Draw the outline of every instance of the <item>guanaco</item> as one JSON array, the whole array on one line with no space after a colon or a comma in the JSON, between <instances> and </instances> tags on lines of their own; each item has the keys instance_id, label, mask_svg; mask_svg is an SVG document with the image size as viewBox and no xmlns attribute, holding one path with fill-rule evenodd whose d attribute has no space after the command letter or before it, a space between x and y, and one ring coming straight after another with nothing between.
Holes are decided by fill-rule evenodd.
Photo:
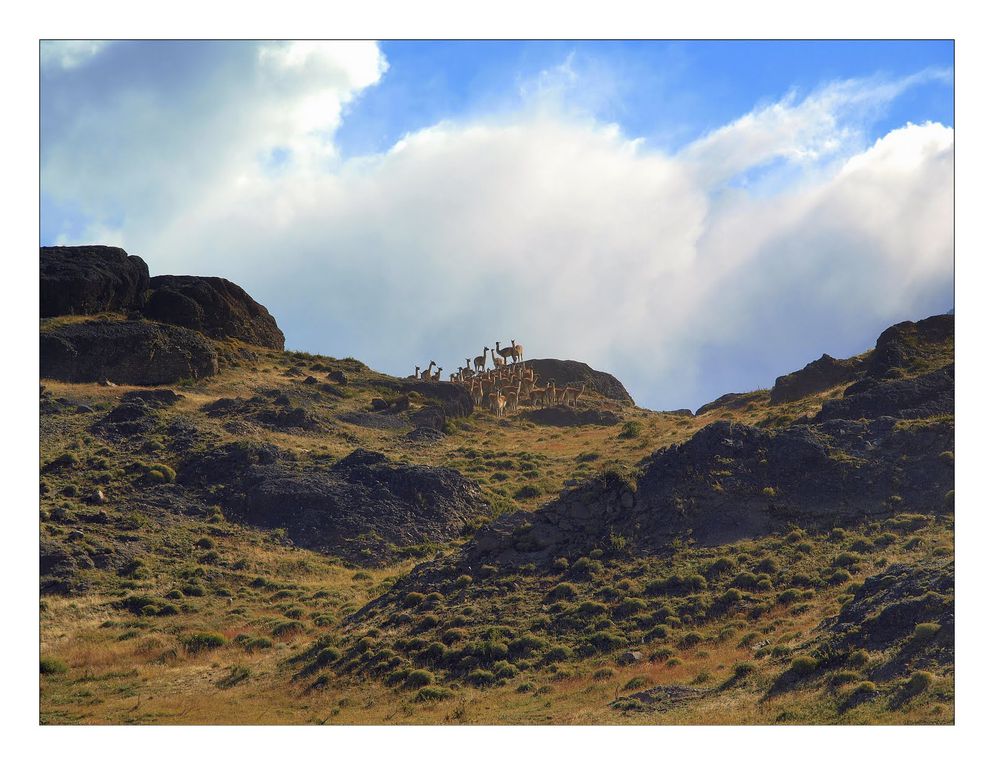
<instances>
[{"instance_id":1,"label":"guanaco","mask_svg":"<svg viewBox=\"0 0 994 765\"><path fill-rule=\"evenodd\" d=\"M488 347L485 347L482 355L475 357L474 361L474 365L476 370L481 372L485 371L486 365L486 355L489 349Z\"/></svg>"}]
</instances>

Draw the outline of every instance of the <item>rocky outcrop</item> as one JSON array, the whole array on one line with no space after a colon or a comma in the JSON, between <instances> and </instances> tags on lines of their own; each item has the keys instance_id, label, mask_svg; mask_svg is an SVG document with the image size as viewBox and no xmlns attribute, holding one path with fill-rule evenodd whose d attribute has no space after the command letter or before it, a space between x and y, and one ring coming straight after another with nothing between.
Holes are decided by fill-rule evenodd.
<instances>
[{"instance_id":1,"label":"rocky outcrop","mask_svg":"<svg viewBox=\"0 0 994 765\"><path fill-rule=\"evenodd\" d=\"M845 419L875 418L885 416L901 419L919 419L954 414L954 365L950 365L930 373L909 379L879 379L867 377L846 389L842 398L826 401L816 417L817 421Z\"/></svg>"},{"instance_id":2,"label":"rocky outcrop","mask_svg":"<svg viewBox=\"0 0 994 765\"><path fill-rule=\"evenodd\" d=\"M620 381L611 374L593 369L585 363L570 360L548 359L530 359L525 362L527 367L533 369L537 375L540 385L552 381L560 389L568 385L579 387L586 384L588 391L592 390L607 398L634 405L634 401Z\"/></svg>"},{"instance_id":3,"label":"rocky outcrop","mask_svg":"<svg viewBox=\"0 0 994 765\"><path fill-rule=\"evenodd\" d=\"M149 271L144 261L136 256L130 256L121 248L89 245L85 246L41 247L40 252L40 315L44 317L89 314L111 311L140 310L145 303L145 294L149 286Z\"/></svg>"},{"instance_id":4,"label":"rocky outcrop","mask_svg":"<svg viewBox=\"0 0 994 765\"><path fill-rule=\"evenodd\" d=\"M713 401L703 405L697 409L696 415L699 416L715 410L722 409L732 410L743 409L752 404L754 405L764 403L767 399L767 391L762 390L745 393L731 393L723 395Z\"/></svg>"},{"instance_id":5,"label":"rocky outcrop","mask_svg":"<svg viewBox=\"0 0 994 765\"><path fill-rule=\"evenodd\" d=\"M198 333L186 329L142 321L90 321L63 325L52 329L43 329L41 333L41 377L73 382L95 382L107 380L123 384L154 386L173 383L185 378L200 378L216 374L218 370L217 355L211 343Z\"/></svg>"},{"instance_id":6,"label":"rocky outcrop","mask_svg":"<svg viewBox=\"0 0 994 765\"><path fill-rule=\"evenodd\" d=\"M529 410L522 414L524 418L539 425L564 427L569 426L596 425L615 425L621 422L621 417L616 413L606 410L578 409L560 405L558 406Z\"/></svg>"},{"instance_id":7,"label":"rocky outcrop","mask_svg":"<svg viewBox=\"0 0 994 765\"><path fill-rule=\"evenodd\" d=\"M254 345L283 350L285 339L275 320L266 308L254 300L238 285L219 277L182 276L165 275L153 277L150 281L151 293L143 311L144 315L151 319L192 329L216 339L235 338Z\"/></svg>"},{"instance_id":8,"label":"rocky outcrop","mask_svg":"<svg viewBox=\"0 0 994 765\"><path fill-rule=\"evenodd\" d=\"M864 364L859 358L839 360L825 353L821 358L806 365L803 369L778 377L770 393L770 403L780 404L799 400L811 394L823 391L849 381L855 380L862 371Z\"/></svg>"},{"instance_id":9,"label":"rocky outcrop","mask_svg":"<svg viewBox=\"0 0 994 765\"><path fill-rule=\"evenodd\" d=\"M328 469L298 465L281 458L277 452L251 447L227 446L194 458L180 472L180 482L215 490L231 518L263 528L282 528L294 543L354 562L379 563L396 558L406 546L441 542L457 536L470 521L490 511L478 485L450 469L390 462L385 455L359 449Z\"/></svg>"},{"instance_id":10,"label":"rocky outcrop","mask_svg":"<svg viewBox=\"0 0 994 765\"><path fill-rule=\"evenodd\" d=\"M462 386L447 382L432 382L401 379L378 381L381 387L401 393L417 393L441 409L444 416L456 418L469 416L473 411L474 406L470 393Z\"/></svg>"},{"instance_id":11,"label":"rocky outcrop","mask_svg":"<svg viewBox=\"0 0 994 765\"><path fill-rule=\"evenodd\" d=\"M936 514L953 484L953 467L943 454L953 447L952 425L941 422L901 429L893 418L882 417L872 422L833 420L817 426L803 425L773 432L720 420L707 426L683 444L658 451L643 461L637 486L609 473L567 492L536 512L504 516L478 532L472 553L502 562L547 562L553 557L573 555L608 544L612 538L626 538L634 548L649 553L665 550L676 537L691 536L701 545L722 544L774 532L791 524L819 528L905 511Z\"/></svg>"},{"instance_id":12,"label":"rocky outcrop","mask_svg":"<svg viewBox=\"0 0 994 765\"><path fill-rule=\"evenodd\" d=\"M944 314L927 318L917 322L904 322L891 326L880 335L866 365L867 376L879 378L892 377L903 371L924 371L918 367L945 365L952 362L955 321L954 315Z\"/></svg>"}]
</instances>

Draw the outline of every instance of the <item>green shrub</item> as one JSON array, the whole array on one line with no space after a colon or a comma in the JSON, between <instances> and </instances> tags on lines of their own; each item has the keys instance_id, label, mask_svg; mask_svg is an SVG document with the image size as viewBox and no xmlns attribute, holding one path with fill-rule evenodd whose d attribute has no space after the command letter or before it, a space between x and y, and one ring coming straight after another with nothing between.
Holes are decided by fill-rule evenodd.
<instances>
[{"instance_id":1,"label":"green shrub","mask_svg":"<svg viewBox=\"0 0 994 765\"><path fill-rule=\"evenodd\" d=\"M566 661L572 658L572 652L567 646L554 646L548 650L543 657L544 661L551 663L556 662Z\"/></svg>"},{"instance_id":2,"label":"green shrub","mask_svg":"<svg viewBox=\"0 0 994 765\"><path fill-rule=\"evenodd\" d=\"M780 593L777 597L778 603L787 604L793 603L801 599L802 594L800 590L791 588Z\"/></svg>"},{"instance_id":3,"label":"green shrub","mask_svg":"<svg viewBox=\"0 0 994 765\"><path fill-rule=\"evenodd\" d=\"M870 695L876 692L877 688L876 684L868 680L862 682L853 689L852 695L853 697Z\"/></svg>"},{"instance_id":4,"label":"green shrub","mask_svg":"<svg viewBox=\"0 0 994 765\"><path fill-rule=\"evenodd\" d=\"M633 676L623 687L623 690L634 690L648 686L651 682L651 678L644 676Z\"/></svg>"},{"instance_id":5,"label":"green shrub","mask_svg":"<svg viewBox=\"0 0 994 765\"><path fill-rule=\"evenodd\" d=\"M618 437L624 439L630 439L638 437L643 432L643 427L641 423L630 420L623 423Z\"/></svg>"},{"instance_id":6,"label":"green shrub","mask_svg":"<svg viewBox=\"0 0 994 765\"><path fill-rule=\"evenodd\" d=\"M540 496L542 492L539 488L531 484L527 484L520 487L513 495L514 498L519 500L532 498Z\"/></svg>"},{"instance_id":7,"label":"green shrub","mask_svg":"<svg viewBox=\"0 0 994 765\"><path fill-rule=\"evenodd\" d=\"M847 661L848 664L855 667L861 667L866 665L869 661L870 657L868 652L864 649L857 649L849 654Z\"/></svg>"},{"instance_id":8,"label":"green shrub","mask_svg":"<svg viewBox=\"0 0 994 765\"><path fill-rule=\"evenodd\" d=\"M751 662L737 662L733 667L733 675L738 678L741 678L756 671L756 665Z\"/></svg>"},{"instance_id":9,"label":"green shrub","mask_svg":"<svg viewBox=\"0 0 994 765\"><path fill-rule=\"evenodd\" d=\"M740 603L743 598L743 593L739 590L735 588L730 588L715 600L715 606L723 610L730 608Z\"/></svg>"},{"instance_id":10,"label":"green shrub","mask_svg":"<svg viewBox=\"0 0 994 765\"><path fill-rule=\"evenodd\" d=\"M678 645L682 648L689 648L697 645L703 641L703 637L698 633L693 631L685 634L681 637Z\"/></svg>"},{"instance_id":11,"label":"green shrub","mask_svg":"<svg viewBox=\"0 0 994 765\"><path fill-rule=\"evenodd\" d=\"M456 628L449 628L441 635L441 641L446 645L450 645L456 642L466 639L467 633L464 629Z\"/></svg>"},{"instance_id":12,"label":"green shrub","mask_svg":"<svg viewBox=\"0 0 994 765\"><path fill-rule=\"evenodd\" d=\"M279 623L272 628L271 634L275 637L280 638L295 634L305 629L305 625L301 622L296 620L287 620Z\"/></svg>"},{"instance_id":13,"label":"green shrub","mask_svg":"<svg viewBox=\"0 0 994 765\"><path fill-rule=\"evenodd\" d=\"M845 583L851 579L849 572L840 568L832 572L828 579L828 583L835 585Z\"/></svg>"},{"instance_id":14,"label":"green shrub","mask_svg":"<svg viewBox=\"0 0 994 765\"><path fill-rule=\"evenodd\" d=\"M620 617L627 617L646 610L648 606L647 602L639 598L631 597L626 597L621 602L614 610L615 614Z\"/></svg>"},{"instance_id":15,"label":"green shrub","mask_svg":"<svg viewBox=\"0 0 994 765\"><path fill-rule=\"evenodd\" d=\"M467 574L463 574L456 579L454 583L458 588L464 588L470 585L473 581L471 576Z\"/></svg>"},{"instance_id":16,"label":"green shrub","mask_svg":"<svg viewBox=\"0 0 994 765\"><path fill-rule=\"evenodd\" d=\"M803 537L802 533L798 530L794 530L787 534L785 538L786 543L795 544L801 541Z\"/></svg>"},{"instance_id":17,"label":"green shrub","mask_svg":"<svg viewBox=\"0 0 994 765\"><path fill-rule=\"evenodd\" d=\"M342 656L341 651L333 647L325 647L316 655L314 663L318 666L326 666L339 660Z\"/></svg>"},{"instance_id":18,"label":"green shrub","mask_svg":"<svg viewBox=\"0 0 994 765\"><path fill-rule=\"evenodd\" d=\"M422 593L418 592L409 592L404 596L403 605L407 608L414 608L421 605L424 601L426 596Z\"/></svg>"},{"instance_id":19,"label":"green shrub","mask_svg":"<svg viewBox=\"0 0 994 765\"><path fill-rule=\"evenodd\" d=\"M406 686L412 688L421 688L432 684L436 681L433 673L425 669L417 669L410 672L407 676L405 682Z\"/></svg>"},{"instance_id":20,"label":"green shrub","mask_svg":"<svg viewBox=\"0 0 994 765\"><path fill-rule=\"evenodd\" d=\"M924 671L915 671L904 685L904 692L909 695L916 695L925 691L933 682L935 678L931 673Z\"/></svg>"},{"instance_id":21,"label":"green shrub","mask_svg":"<svg viewBox=\"0 0 994 765\"><path fill-rule=\"evenodd\" d=\"M817 669L819 665L818 661L814 657L807 655L795 657L790 666L790 671L794 674L800 676L805 676L813 674Z\"/></svg>"},{"instance_id":22,"label":"green shrub","mask_svg":"<svg viewBox=\"0 0 994 765\"><path fill-rule=\"evenodd\" d=\"M40 662L40 674L46 675L51 674L59 674L64 673L69 669L65 662L57 658L45 657L41 657Z\"/></svg>"},{"instance_id":23,"label":"green shrub","mask_svg":"<svg viewBox=\"0 0 994 765\"><path fill-rule=\"evenodd\" d=\"M603 564L588 557L582 557L573 563L569 570L572 577L579 580L588 580L592 578L603 571Z\"/></svg>"},{"instance_id":24,"label":"green shrub","mask_svg":"<svg viewBox=\"0 0 994 765\"><path fill-rule=\"evenodd\" d=\"M895 543L898 538L896 534L889 532L878 535L873 541L875 546L881 548L889 546Z\"/></svg>"},{"instance_id":25,"label":"green shrub","mask_svg":"<svg viewBox=\"0 0 994 765\"><path fill-rule=\"evenodd\" d=\"M588 637L588 642L598 650L603 652L617 649L625 645L627 641L620 635L614 632L607 630L599 630Z\"/></svg>"},{"instance_id":26,"label":"green shrub","mask_svg":"<svg viewBox=\"0 0 994 765\"><path fill-rule=\"evenodd\" d=\"M453 695L452 691L443 687L435 685L427 685L420 688L414 698L415 703L427 703L440 701L449 698Z\"/></svg>"},{"instance_id":27,"label":"green shrub","mask_svg":"<svg viewBox=\"0 0 994 765\"><path fill-rule=\"evenodd\" d=\"M504 659L496 662L491 666L491 670L497 679L507 679L516 675L518 671L514 665Z\"/></svg>"},{"instance_id":28,"label":"green shrub","mask_svg":"<svg viewBox=\"0 0 994 765\"><path fill-rule=\"evenodd\" d=\"M473 685L482 687L483 686L491 685L496 681L496 677L493 672L481 668L477 668L469 672L466 677L467 681Z\"/></svg>"},{"instance_id":29,"label":"green shrub","mask_svg":"<svg viewBox=\"0 0 994 765\"><path fill-rule=\"evenodd\" d=\"M533 635L523 635L511 641L508 645L508 650L510 655L516 657L527 657L535 653L544 649L547 645L546 641Z\"/></svg>"},{"instance_id":30,"label":"green shrub","mask_svg":"<svg viewBox=\"0 0 994 765\"><path fill-rule=\"evenodd\" d=\"M263 650L272 647L273 643L269 638L263 637L257 637L246 642L244 648L250 652L257 650Z\"/></svg>"},{"instance_id":31,"label":"green shrub","mask_svg":"<svg viewBox=\"0 0 994 765\"><path fill-rule=\"evenodd\" d=\"M607 667L603 667L595 671L592 676L594 680L603 680L613 678L616 672L611 668Z\"/></svg>"},{"instance_id":32,"label":"green shrub","mask_svg":"<svg viewBox=\"0 0 994 765\"><path fill-rule=\"evenodd\" d=\"M831 676L830 681L831 685L842 685L859 681L862 678L860 674L851 670L844 670L838 672Z\"/></svg>"},{"instance_id":33,"label":"green shrub","mask_svg":"<svg viewBox=\"0 0 994 765\"><path fill-rule=\"evenodd\" d=\"M200 632L188 635L181 638L181 642L185 649L190 653L197 653L218 648L224 645L227 641L223 636L217 633Z\"/></svg>"},{"instance_id":34,"label":"green shrub","mask_svg":"<svg viewBox=\"0 0 994 765\"><path fill-rule=\"evenodd\" d=\"M725 557L720 557L711 563L706 570L706 574L708 578L715 578L731 570L734 566L734 562L731 558Z\"/></svg>"},{"instance_id":35,"label":"green shrub","mask_svg":"<svg viewBox=\"0 0 994 765\"><path fill-rule=\"evenodd\" d=\"M865 537L857 537L850 545L850 550L857 552L863 552L861 553L869 552L873 549L873 545L872 541Z\"/></svg>"},{"instance_id":36,"label":"green shrub","mask_svg":"<svg viewBox=\"0 0 994 765\"><path fill-rule=\"evenodd\" d=\"M930 641L940 631L941 627L938 623L928 622L916 625L914 632L912 636L912 640L917 643L922 643Z\"/></svg>"}]
</instances>

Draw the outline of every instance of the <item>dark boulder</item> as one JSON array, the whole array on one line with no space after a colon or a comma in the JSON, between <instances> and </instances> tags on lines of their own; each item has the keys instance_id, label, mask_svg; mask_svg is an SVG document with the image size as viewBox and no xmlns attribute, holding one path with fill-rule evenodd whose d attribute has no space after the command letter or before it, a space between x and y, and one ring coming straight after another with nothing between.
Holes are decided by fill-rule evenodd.
<instances>
[{"instance_id":1,"label":"dark boulder","mask_svg":"<svg viewBox=\"0 0 994 765\"><path fill-rule=\"evenodd\" d=\"M863 362L857 358L839 360L825 353L821 358L806 365L803 369L778 377L770 393L770 403L780 404L799 400L814 393L820 392L855 379L862 372Z\"/></svg>"},{"instance_id":2,"label":"dark boulder","mask_svg":"<svg viewBox=\"0 0 994 765\"><path fill-rule=\"evenodd\" d=\"M63 325L52 329L43 329L41 333L41 377L73 382L95 382L109 380L122 384L153 386L174 383L182 379L201 378L215 374L218 370L217 354L211 343L201 335L186 329L142 321L90 321Z\"/></svg>"},{"instance_id":3,"label":"dark boulder","mask_svg":"<svg viewBox=\"0 0 994 765\"><path fill-rule=\"evenodd\" d=\"M526 366L536 373L539 384L543 385L551 381L555 383L558 389L571 385L578 388L585 384L588 391L594 391L607 398L634 405L633 399L620 381L611 374L593 369L585 363L571 360L547 359L532 359L525 362Z\"/></svg>"},{"instance_id":4,"label":"dark boulder","mask_svg":"<svg viewBox=\"0 0 994 765\"><path fill-rule=\"evenodd\" d=\"M523 414L524 418L539 425L563 427L589 425L615 425L621 422L621 418L617 413L605 410L585 409L577 409L562 405L530 410Z\"/></svg>"},{"instance_id":5,"label":"dark boulder","mask_svg":"<svg viewBox=\"0 0 994 765\"><path fill-rule=\"evenodd\" d=\"M151 319L192 329L217 339L234 338L254 345L283 350L285 339L275 320L266 308L254 300L238 285L219 277L181 276L164 275L153 277L150 281L151 294L143 311L144 315Z\"/></svg>"},{"instance_id":6,"label":"dark boulder","mask_svg":"<svg viewBox=\"0 0 994 765\"><path fill-rule=\"evenodd\" d=\"M125 311L141 309L145 301L145 294L149 286L149 271L144 261L136 256L130 256L121 248L89 245L66 247L41 247L40 252L40 316L45 317L76 314L90 314L108 311Z\"/></svg>"}]
</instances>

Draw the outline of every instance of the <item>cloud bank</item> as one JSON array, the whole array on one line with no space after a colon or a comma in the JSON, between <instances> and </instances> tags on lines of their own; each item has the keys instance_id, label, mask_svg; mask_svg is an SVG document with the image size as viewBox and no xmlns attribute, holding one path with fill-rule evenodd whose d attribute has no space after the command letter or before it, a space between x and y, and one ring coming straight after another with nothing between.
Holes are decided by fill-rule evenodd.
<instances>
[{"instance_id":1,"label":"cloud bank","mask_svg":"<svg viewBox=\"0 0 994 765\"><path fill-rule=\"evenodd\" d=\"M618 375L640 404L657 408L696 406L728 390L761 387L823 353L847 355L864 350L887 324L949 309L952 298L952 129L936 123L908 124L871 143L864 130L868 119L916 80L834 82L802 99L793 94L754 110L675 153L666 153L574 109L528 108L495 116L479 115L427 126L381 154L343 158L333 138L352 101L381 78L389 66L374 43L228 44L148 50L120 43L79 64L43 69L42 192L58 204L75 206L86 225L68 239L120 244L149 261L153 272L219 274L240 283L275 314L292 348L360 358L383 371L406 375L433 358L448 372L496 340L522 342L529 357L577 358ZM166 59L177 63L164 78L155 63Z\"/></svg>"}]
</instances>

